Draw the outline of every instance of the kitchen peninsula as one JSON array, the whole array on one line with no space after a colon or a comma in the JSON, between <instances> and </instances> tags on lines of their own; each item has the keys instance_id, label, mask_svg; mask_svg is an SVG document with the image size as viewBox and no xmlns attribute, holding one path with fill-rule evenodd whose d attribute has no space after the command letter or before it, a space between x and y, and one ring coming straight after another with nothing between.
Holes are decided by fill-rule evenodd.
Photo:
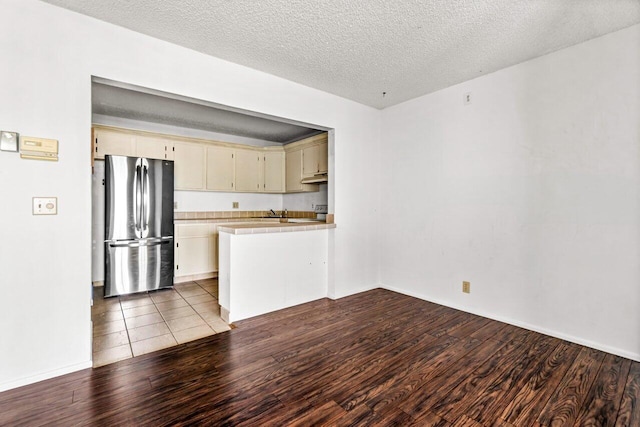
<instances>
[{"instance_id":1,"label":"kitchen peninsula","mask_svg":"<svg viewBox=\"0 0 640 427\"><path fill-rule=\"evenodd\" d=\"M219 237L219 298L222 318L229 323L322 298L327 296L328 288L328 272L327 263L329 240L336 225L319 222L257 223L224 224L218 227Z\"/></svg>"}]
</instances>

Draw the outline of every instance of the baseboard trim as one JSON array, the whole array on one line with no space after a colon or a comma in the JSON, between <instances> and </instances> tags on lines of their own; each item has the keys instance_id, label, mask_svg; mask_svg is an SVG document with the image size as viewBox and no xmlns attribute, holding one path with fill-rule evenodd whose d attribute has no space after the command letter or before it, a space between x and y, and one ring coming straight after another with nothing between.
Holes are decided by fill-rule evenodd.
<instances>
[{"instance_id":1,"label":"baseboard trim","mask_svg":"<svg viewBox=\"0 0 640 427\"><path fill-rule=\"evenodd\" d=\"M92 361L90 360L84 362L72 365L62 368L50 371L43 372L20 379L2 383L0 383L0 392L7 391L16 388L28 385L49 379L92 367Z\"/></svg>"},{"instance_id":2,"label":"baseboard trim","mask_svg":"<svg viewBox=\"0 0 640 427\"><path fill-rule=\"evenodd\" d=\"M359 288L342 293L330 293L326 296L331 299L334 300L342 298L360 293L370 291L383 286L377 285L370 285L368 286L363 286Z\"/></svg>"},{"instance_id":3,"label":"baseboard trim","mask_svg":"<svg viewBox=\"0 0 640 427\"><path fill-rule=\"evenodd\" d=\"M380 285L380 288L388 290L423 300L455 309L512 325L553 337L622 357L640 362L640 354L595 342L563 333L555 330L551 330L531 324L481 311L482 310L473 310L436 299L427 297L426 295L406 291L392 286Z\"/></svg>"},{"instance_id":4,"label":"baseboard trim","mask_svg":"<svg viewBox=\"0 0 640 427\"><path fill-rule=\"evenodd\" d=\"M184 276L174 277L174 284L177 284L192 281L208 279L213 278L217 278L218 276L218 272L208 272L210 273L205 273L193 275L188 275Z\"/></svg>"}]
</instances>

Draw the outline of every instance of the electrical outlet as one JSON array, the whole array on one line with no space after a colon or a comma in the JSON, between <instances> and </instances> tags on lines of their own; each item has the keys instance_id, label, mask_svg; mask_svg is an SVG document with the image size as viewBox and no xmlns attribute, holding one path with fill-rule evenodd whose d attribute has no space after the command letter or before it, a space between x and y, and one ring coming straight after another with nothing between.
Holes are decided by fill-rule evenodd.
<instances>
[{"instance_id":1,"label":"electrical outlet","mask_svg":"<svg viewBox=\"0 0 640 427\"><path fill-rule=\"evenodd\" d=\"M471 92L468 92L464 94L463 103L464 105L468 105L471 104L472 100L472 96Z\"/></svg>"},{"instance_id":2,"label":"electrical outlet","mask_svg":"<svg viewBox=\"0 0 640 427\"><path fill-rule=\"evenodd\" d=\"M465 293L470 293L470 282L468 281L463 281L462 284L462 292Z\"/></svg>"},{"instance_id":3,"label":"electrical outlet","mask_svg":"<svg viewBox=\"0 0 640 427\"><path fill-rule=\"evenodd\" d=\"M234 209L238 209L239 207L239 202L232 202L232 208Z\"/></svg>"},{"instance_id":4,"label":"electrical outlet","mask_svg":"<svg viewBox=\"0 0 640 427\"><path fill-rule=\"evenodd\" d=\"M178 208L178 202L174 202L174 210L177 210Z\"/></svg>"}]
</instances>

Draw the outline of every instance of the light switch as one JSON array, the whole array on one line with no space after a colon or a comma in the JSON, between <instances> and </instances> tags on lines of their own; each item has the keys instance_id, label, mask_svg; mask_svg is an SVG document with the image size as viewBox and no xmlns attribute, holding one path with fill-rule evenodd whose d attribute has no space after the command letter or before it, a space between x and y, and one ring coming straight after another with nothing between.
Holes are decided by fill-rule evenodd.
<instances>
[{"instance_id":1,"label":"light switch","mask_svg":"<svg viewBox=\"0 0 640 427\"><path fill-rule=\"evenodd\" d=\"M33 197L33 209L32 211L33 215L57 215L57 197Z\"/></svg>"}]
</instances>

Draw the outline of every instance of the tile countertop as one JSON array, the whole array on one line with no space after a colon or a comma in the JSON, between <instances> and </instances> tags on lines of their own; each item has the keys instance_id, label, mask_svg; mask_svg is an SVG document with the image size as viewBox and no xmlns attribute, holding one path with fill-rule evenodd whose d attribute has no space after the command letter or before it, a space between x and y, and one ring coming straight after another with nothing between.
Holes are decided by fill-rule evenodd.
<instances>
[{"instance_id":1,"label":"tile countertop","mask_svg":"<svg viewBox=\"0 0 640 427\"><path fill-rule=\"evenodd\" d=\"M257 222L241 223L222 225L218 227L218 231L237 235L242 234L252 234L275 233L301 231L310 231L336 228L336 224L329 224L322 222L310 221L308 222L293 222L289 223L271 222Z\"/></svg>"},{"instance_id":2,"label":"tile countertop","mask_svg":"<svg viewBox=\"0 0 640 427\"><path fill-rule=\"evenodd\" d=\"M258 223L262 222L269 223L279 222L280 218L276 217L270 218L266 217L260 217L258 218L205 218L174 219L174 224L183 224L206 223L247 223L249 222L254 223Z\"/></svg>"}]
</instances>

